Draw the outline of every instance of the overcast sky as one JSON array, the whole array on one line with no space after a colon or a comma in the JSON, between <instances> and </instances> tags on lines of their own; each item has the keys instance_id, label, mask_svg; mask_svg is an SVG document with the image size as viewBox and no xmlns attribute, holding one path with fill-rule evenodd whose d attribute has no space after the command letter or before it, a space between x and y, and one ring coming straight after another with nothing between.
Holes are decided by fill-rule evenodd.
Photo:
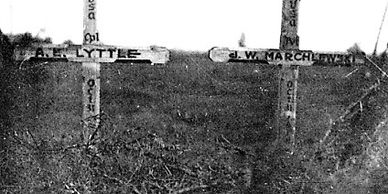
<instances>
[{"instance_id":1,"label":"overcast sky","mask_svg":"<svg viewBox=\"0 0 388 194\"><path fill-rule=\"evenodd\" d=\"M158 45L173 49L194 50L206 51L214 46L237 47L241 33L245 32L247 48L278 48L280 31L282 0L136 0L98 0L97 23L101 41L106 44L125 46L141 46ZM374 47L387 0L302 0L300 5L299 26L300 48L318 51L344 51L355 43L359 44L364 51L371 53ZM83 5L82 0L0 0L0 29L6 33L19 33L28 31L34 35L38 34L42 37L51 37L55 43L61 43L65 40L70 39L76 43L82 43L82 17ZM388 18L382 30L378 49L379 53L385 50L388 40Z\"/></svg>"}]
</instances>

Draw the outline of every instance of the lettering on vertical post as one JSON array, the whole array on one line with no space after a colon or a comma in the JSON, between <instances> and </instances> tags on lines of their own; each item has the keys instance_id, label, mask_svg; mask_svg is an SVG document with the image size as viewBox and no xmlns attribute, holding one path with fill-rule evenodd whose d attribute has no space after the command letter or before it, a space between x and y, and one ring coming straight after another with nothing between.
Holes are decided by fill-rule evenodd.
<instances>
[{"instance_id":1,"label":"lettering on vertical post","mask_svg":"<svg viewBox=\"0 0 388 194\"><path fill-rule=\"evenodd\" d=\"M280 49L299 49L299 38L297 34L298 24L298 15L299 1L301 0L285 0L283 1L282 22L281 34L280 45Z\"/></svg>"},{"instance_id":2,"label":"lettering on vertical post","mask_svg":"<svg viewBox=\"0 0 388 194\"><path fill-rule=\"evenodd\" d=\"M82 71L83 79L84 77L83 86L83 118L85 122L86 126L94 128L99 125L100 103L100 64L93 62L84 62L82 66L83 67ZM85 135L91 131L85 130ZM85 136L88 137L88 135Z\"/></svg>"},{"instance_id":3,"label":"lettering on vertical post","mask_svg":"<svg viewBox=\"0 0 388 194\"><path fill-rule=\"evenodd\" d=\"M99 35L97 31L96 24L96 17L97 13L96 0L84 0L85 5L84 6L84 35L83 39L84 44L91 44L99 42Z\"/></svg>"},{"instance_id":4,"label":"lettering on vertical post","mask_svg":"<svg viewBox=\"0 0 388 194\"><path fill-rule=\"evenodd\" d=\"M295 96L294 92L295 88L293 80L288 80L286 84L287 90L286 95L287 101L286 99L285 113L288 117L292 117L293 115L294 110L295 112L296 107L294 106L295 102Z\"/></svg>"},{"instance_id":5,"label":"lettering on vertical post","mask_svg":"<svg viewBox=\"0 0 388 194\"><path fill-rule=\"evenodd\" d=\"M281 41L281 47L284 48L291 48L295 49L299 47L299 37L298 35L290 36L287 34L283 35L282 34Z\"/></svg>"},{"instance_id":6,"label":"lettering on vertical post","mask_svg":"<svg viewBox=\"0 0 388 194\"><path fill-rule=\"evenodd\" d=\"M95 102L94 98L95 98L93 94L95 89L95 84L96 84L94 79L89 79L87 82L87 87L88 85L87 92L88 97L87 104L87 109L89 113L93 115L95 111Z\"/></svg>"},{"instance_id":7,"label":"lettering on vertical post","mask_svg":"<svg viewBox=\"0 0 388 194\"><path fill-rule=\"evenodd\" d=\"M98 42L99 40L99 33L97 32L93 34L89 33L86 33L84 36L84 41L85 41L90 44L94 42Z\"/></svg>"},{"instance_id":8,"label":"lettering on vertical post","mask_svg":"<svg viewBox=\"0 0 388 194\"><path fill-rule=\"evenodd\" d=\"M95 20L96 18L95 10L96 8L95 0L88 0L88 12L87 16L88 14L88 19L91 20Z\"/></svg>"},{"instance_id":9,"label":"lettering on vertical post","mask_svg":"<svg viewBox=\"0 0 388 194\"><path fill-rule=\"evenodd\" d=\"M289 25L293 27L297 27L298 23L298 6L299 0L290 0L289 5L290 5L289 8L290 12L289 10Z\"/></svg>"}]
</instances>

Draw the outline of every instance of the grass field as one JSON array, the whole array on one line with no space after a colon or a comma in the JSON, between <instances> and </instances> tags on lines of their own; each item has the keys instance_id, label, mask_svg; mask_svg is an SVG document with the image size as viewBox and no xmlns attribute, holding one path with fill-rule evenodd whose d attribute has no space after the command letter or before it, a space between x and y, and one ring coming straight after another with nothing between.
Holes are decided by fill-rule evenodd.
<instances>
[{"instance_id":1,"label":"grass field","mask_svg":"<svg viewBox=\"0 0 388 194\"><path fill-rule=\"evenodd\" d=\"M276 136L273 128L275 111L277 103L278 67L265 65L234 63L212 63L205 53L178 51L172 51L170 61L167 65L153 66L142 64L101 64L101 89L102 125L98 129L90 145L83 145L81 120L82 108L82 81L80 63L51 63L43 65L36 63L26 63L7 69L8 81L1 87L7 92L2 101L7 110L3 117L4 135L2 155L7 158L2 161L2 179L0 187L3 192L36 193L241 193L363 193L371 192L382 193L388 191L383 182L388 180L386 167L387 161L385 148L387 102L386 83L372 66L348 67L301 67L298 88L297 131L296 154L290 155L280 148L274 148L272 144ZM381 84L378 90L360 102L343 121L339 119L352 103L356 102L379 79Z\"/></svg>"}]
</instances>

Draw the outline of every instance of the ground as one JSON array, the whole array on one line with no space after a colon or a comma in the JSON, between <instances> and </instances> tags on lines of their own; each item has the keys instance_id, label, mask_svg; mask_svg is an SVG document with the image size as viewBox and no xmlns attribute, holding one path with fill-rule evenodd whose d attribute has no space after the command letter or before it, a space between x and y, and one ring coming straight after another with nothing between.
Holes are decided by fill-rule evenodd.
<instances>
[{"instance_id":1,"label":"ground","mask_svg":"<svg viewBox=\"0 0 388 194\"><path fill-rule=\"evenodd\" d=\"M10 67L3 67L2 98L2 107L6 107L2 117L3 145L1 169L2 179L0 189L6 193L195 193L342 193L370 192L383 193L388 190L383 185L387 178L385 147L387 102L385 78L372 66L342 67L301 67L298 89L296 152L290 155L287 147L276 147L273 143L276 137L274 129L274 115L277 104L278 67L274 66L245 63L212 63L206 53L179 51L172 51L170 62L165 65L129 64L101 64L101 127L88 129L95 135L86 145L82 135L82 80L80 64L55 62L43 65L37 62L17 63ZM375 83L380 83L376 90L368 90Z\"/></svg>"}]
</instances>

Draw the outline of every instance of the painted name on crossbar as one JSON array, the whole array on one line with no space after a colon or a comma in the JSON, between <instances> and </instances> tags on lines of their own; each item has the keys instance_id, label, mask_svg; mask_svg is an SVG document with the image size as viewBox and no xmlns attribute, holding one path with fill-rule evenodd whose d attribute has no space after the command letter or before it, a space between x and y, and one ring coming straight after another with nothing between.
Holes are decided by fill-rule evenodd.
<instances>
[{"instance_id":1,"label":"painted name on crossbar","mask_svg":"<svg viewBox=\"0 0 388 194\"><path fill-rule=\"evenodd\" d=\"M60 60L76 62L123 62L127 61L134 62L146 62L150 63L163 64L167 63L169 56L169 52L166 48L162 47L138 48L127 48L111 46L99 45L47 45L39 47L24 49L16 49L15 54L16 60L48 60L55 61Z\"/></svg>"},{"instance_id":2,"label":"painted name on crossbar","mask_svg":"<svg viewBox=\"0 0 388 194\"><path fill-rule=\"evenodd\" d=\"M315 52L308 50L292 50L266 49L236 50L232 50L227 48L221 48L215 47L209 51L209 56L213 61L218 62L243 62L262 63L276 65L297 65L301 66L324 65L339 65L364 64L364 57L344 52Z\"/></svg>"}]
</instances>

